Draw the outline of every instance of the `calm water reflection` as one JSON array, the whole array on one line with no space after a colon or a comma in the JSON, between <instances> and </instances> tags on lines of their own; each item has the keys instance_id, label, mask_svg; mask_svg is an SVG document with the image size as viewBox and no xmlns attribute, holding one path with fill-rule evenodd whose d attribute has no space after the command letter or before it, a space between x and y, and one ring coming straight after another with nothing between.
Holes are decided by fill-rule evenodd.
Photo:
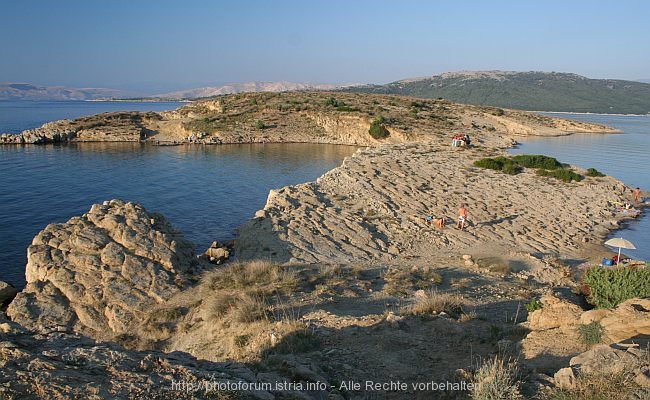
<instances>
[{"instance_id":1,"label":"calm water reflection","mask_svg":"<svg viewBox=\"0 0 650 400\"><path fill-rule=\"evenodd\" d=\"M20 286L24 285L24 266L26 262L26 249L35 235L49 223L66 221L71 217L86 212L92 204L115 198L141 203L150 211L160 212L202 250L214 240L222 240L234 237L234 229L253 216L255 211L263 207L270 189L314 180L327 171L339 165L343 159L356 151L355 147L347 146L304 144L271 144L163 147L125 143L116 144L91 143L59 146L0 146L0 239L0 279Z\"/></svg>"}]
</instances>

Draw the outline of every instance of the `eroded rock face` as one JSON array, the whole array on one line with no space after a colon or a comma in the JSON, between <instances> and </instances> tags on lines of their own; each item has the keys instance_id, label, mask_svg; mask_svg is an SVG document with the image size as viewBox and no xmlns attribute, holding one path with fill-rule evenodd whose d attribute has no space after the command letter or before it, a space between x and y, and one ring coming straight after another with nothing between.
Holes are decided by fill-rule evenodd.
<instances>
[{"instance_id":1,"label":"eroded rock face","mask_svg":"<svg viewBox=\"0 0 650 400\"><path fill-rule=\"evenodd\" d=\"M186 240L160 215L147 212L141 205L113 200L102 204L93 205L89 212L80 217L74 217L64 224L50 224L34 238L28 249L28 260L26 268L26 287L9 306L6 314L13 320L33 330L56 330L81 332L96 338L104 338L127 332L133 325L142 322L144 313L154 305L163 302L189 283L189 278L200 268L192 243Z\"/></svg>"}]
</instances>

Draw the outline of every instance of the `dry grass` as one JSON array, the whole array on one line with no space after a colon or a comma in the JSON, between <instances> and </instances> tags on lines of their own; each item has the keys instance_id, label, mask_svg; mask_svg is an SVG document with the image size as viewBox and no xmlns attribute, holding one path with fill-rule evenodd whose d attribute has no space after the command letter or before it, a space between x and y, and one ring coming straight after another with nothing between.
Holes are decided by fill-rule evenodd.
<instances>
[{"instance_id":1,"label":"dry grass","mask_svg":"<svg viewBox=\"0 0 650 400\"><path fill-rule=\"evenodd\" d=\"M260 294L283 293L289 293L296 288L298 281L297 275L294 270L274 264L268 261L260 260L246 262L236 262L225 266L225 267L213 272L207 277L208 287L211 290L228 289L242 289L248 291L255 291Z\"/></svg>"},{"instance_id":2,"label":"dry grass","mask_svg":"<svg viewBox=\"0 0 650 400\"><path fill-rule=\"evenodd\" d=\"M406 306L406 312L414 315L437 314L443 312L454 315L460 313L464 304L464 300L462 296L456 294L442 293L435 291L428 291L424 296L416 297L414 301L411 305Z\"/></svg>"},{"instance_id":3,"label":"dry grass","mask_svg":"<svg viewBox=\"0 0 650 400\"><path fill-rule=\"evenodd\" d=\"M474 383L478 385L472 392L472 399L477 400L508 400L523 399L519 389L520 382L516 379L517 373L517 364L512 360L505 360L498 357L495 357L483 362L474 375Z\"/></svg>"},{"instance_id":4,"label":"dry grass","mask_svg":"<svg viewBox=\"0 0 650 400\"><path fill-rule=\"evenodd\" d=\"M240 323L248 323L264 319L268 319L268 305L265 299L261 297L245 294L240 297L240 299L233 306L230 311L233 321Z\"/></svg>"},{"instance_id":5,"label":"dry grass","mask_svg":"<svg viewBox=\"0 0 650 400\"><path fill-rule=\"evenodd\" d=\"M409 270L398 268L389 268L385 273L383 277L386 282L383 290L388 294L396 296L406 296L411 292L415 290L425 290L442 283L442 276L431 267L414 267Z\"/></svg>"}]
</instances>

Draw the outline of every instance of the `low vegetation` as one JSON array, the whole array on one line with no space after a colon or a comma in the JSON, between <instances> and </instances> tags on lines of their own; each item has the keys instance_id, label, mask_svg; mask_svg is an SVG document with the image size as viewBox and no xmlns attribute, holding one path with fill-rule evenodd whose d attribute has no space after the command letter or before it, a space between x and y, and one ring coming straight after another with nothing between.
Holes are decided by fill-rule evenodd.
<instances>
[{"instance_id":1,"label":"low vegetation","mask_svg":"<svg viewBox=\"0 0 650 400\"><path fill-rule=\"evenodd\" d=\"M436 292L438 291L427 291L424 296L419 296L415 298L414 303L405 308L407 312L414 315L429 315L438 314L443 312L450 315L459 315L464 304L464 300L462 296L455 294Z\"/></svg>"},{"instance_id":2,"label":"low vegetation","mask_svg":"<svg viewBox=\"0 0 650 400\"><path fill-rule=\"evenodd\" d=\"M589 268L585 273L583 277L584 291L587 297L588 302L598 308L613 308L626 300L637 297L640 298L650 298L650 267L647 263L646 265L632 268L623 266L609 268L595 267Z\"/></svg>"},{"instance_id":3,"label":"low vegetation","mask_svg":"<svg viewBox=\"0 0 650 400\"><path fill-rule=\"evenodd\" d=\"M383 277L386 283L383 290L388 294L396 296L407 296L411 292L417 290L428 290L442 282L442 276L432 268L426 267L420 267L409 270L395 268L391 268L386 271Z\"/></svg>"},{"instance_id":4,"label":"low vegetation","mask_svg":"<svg viewBox=\"0 0 650 400\"><path fill-rule=\"evenodd\" d=\"M517 377L518 369L515 361L511 360L505 360L495 356L494 358L484 361L475 373L474 378L475 388L472 393L471 398L474 400L509 400L524 399L520 392L520 383Z\"/></svg>"},{"instance_id":5,"label":"low vegetation","mask_svg":"<svg viewBox=\"0 0 650 400\"><path fill-rule=\"evenodd\" d=\"M553 169L555 170L538 169L535 173L539 176L551 177L565 182L577 181L581 181L584 177L578 174L571 170L567 169Z\"/></svg>"},{"instance_id":6,"label":"low vegetation","mask_svg":"<svg viewBox=\"0 0 650 400\"><path fill-rule=\"evenodd\" d=\"M565 182L580 181L585 177L562 165L556 158L542 155L516 155L518 156L508 157L501 156L490 158L485 158L475 161L474 165L481 168L499 171L511 175L515 175L521 172L526 168L535 168L537 176L551 177ZM605 175L593 168L587 170L586 176L593 177L600 177Z\"/></svg>"},{"instance_id":7,"label":"low vegetation","mask_svg":"<svg viewBox=\"0 0 650 400\"><path fill-rule=\"evenodd\" d=\"M370 126L369 130L369 134L375 139L383 139L389 136L390 134L389 132L383 124L384 122L383 118L379 118L374 120Z\"/></svg>"},{"instance_id":8,"label":"low vegetation","mask_svg":"<svg viewBox=\"0 0 650 400\"><path fill-rule=\"evenodd\" d=\"M512 161L521 166L527 168L541 168L551 170L562 168L562 164L555 158L543 155L517 155L512 157Z\"/></svg>"},{"instance_id":9,"label":"low vegetation","mask_svg":"<svg viewBox=\"0 0 650 400\"><path fill-rule=\"evenodd\" d=\"M526 310L530 313L533 312L542 308L542 306L541 302L537 299L532 299L530 302L525 305Z\"/></svg>"},{"instance_id":10,"label":"low vegetation","mask_svg":"<svg viewBox=\"0 0 650 400\"><path fill-rule=\"evenodd\" d=\"M594 168L588 168L586 174L585 172L585 176L590 177L603 177L606 175Z\"/></svg>"},{"instance_id":11,"label":"low vegetation","mask_svg":"<svg viewBox=\"0 0 650 400\"><path fill-rule=\"evenodd\" d=\"M599 322L595 321L585 325L579 325L577 329L581 342L586 345L592 346L601 342L602 338L604 332L602 327Z\"/></svg>"}]
</instances>

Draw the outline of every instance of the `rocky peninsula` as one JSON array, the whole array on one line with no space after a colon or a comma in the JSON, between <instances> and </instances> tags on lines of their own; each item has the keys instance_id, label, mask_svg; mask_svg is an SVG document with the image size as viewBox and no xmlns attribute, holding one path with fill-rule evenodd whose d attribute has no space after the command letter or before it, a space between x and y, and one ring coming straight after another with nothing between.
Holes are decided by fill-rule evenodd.
<instances>
[{"instance_id":1,"label":"rocky peninsula","mask_svg":"<svg viewBox=\"0 0 650 400\"><path fill-rule=\"evenodd\" d=\"M620 182L610 177L586 177L578 182L563 182L526 168L514 176L475 166L477 159L505 156L505 149L523 136L595 132L614 133L610 128L510 110L460 105L445 101L354 94L297 93L232 95L193 103L168 113L107 114L74 121L61 121L2 140L8 143L39 143L124 138L153 144L271 142L318 142L368 146L316 181L272 191L263 210L241 227L235 247L236 260L213 266L161 217L133 203L115 200L92 206L87 214L43 229L28 248L27 287L11 302L0 324L0 391L6 398L133 397L172 398L368 398L468 398L460 383L481 382L482 365L496 355L517 364L516 392L528 397L562 389L575 390L605 364L624 375L628 393L649 393L648 359L643 347L650 333L650 306L645 299L632 299L611 310L587 310L579 281L584 267L610 253L600 245L606 235L629 217L616 204L632 201ZM598 348L581 341L577 328L597 320L604 330ZM453 227L461 202L469 210L469 224L463 231ZM472 147L450 147L451 135L470 133ZM425 216L443 217L449 223L443 229L431 224ZM425 385L433 382L457 383L438 392ZM240 384L227 390L214 390L216 382ZM368 392L367 381L379 384L379 390ZM369 134L373 125L381 127L379 136ZM383 384L406 383L385 390ZM112 117L120 127L103 122ZM586 171L570 167L584 177Z\"/></svg>"}]
</instances>

